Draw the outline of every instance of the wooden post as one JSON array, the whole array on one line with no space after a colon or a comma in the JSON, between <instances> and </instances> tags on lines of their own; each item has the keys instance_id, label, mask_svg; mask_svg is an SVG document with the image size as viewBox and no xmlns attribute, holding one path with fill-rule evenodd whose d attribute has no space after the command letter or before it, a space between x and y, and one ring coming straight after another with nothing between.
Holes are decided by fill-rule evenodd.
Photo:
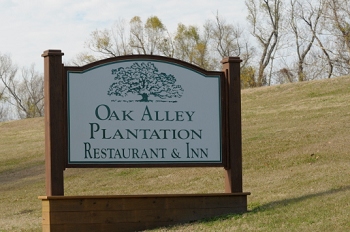
<instances>
[{"instance_id":1,"label":"wooden post","mask_svg":"<svg viewBox=\"0 0 350 232\"><path fill-rule=\"evenodd\" d=\"M63 93L63 72L62 57L64 54L59 50L46 50L42 55L44 58L44 79L45 111L45 158L46 180L46 196L64 196L64 182L63 178L64 162L64 156L66 151L65 146L66 142L64 136L66 126L65 125L66 119L64 116L64 111L65 97Z\"/></svg>"},{"instance_id":2,"label":"wooden post","mask_svg":"<svg viewBox=\"0 0 350 232\"><path fill-rule=\"evenodd\" d=\"M227 83L227 99L228 97L227 106L227 123L228 127L227 136L228 146L227 150L228 156L228 161L225 173L225 193L236 193L243 192L242 179L242 140L241 117L241 108L240 67L240 63L242 60L238 57L226 57L221 62L223 65L223 70Z\"/></svg>"}]
</instances>

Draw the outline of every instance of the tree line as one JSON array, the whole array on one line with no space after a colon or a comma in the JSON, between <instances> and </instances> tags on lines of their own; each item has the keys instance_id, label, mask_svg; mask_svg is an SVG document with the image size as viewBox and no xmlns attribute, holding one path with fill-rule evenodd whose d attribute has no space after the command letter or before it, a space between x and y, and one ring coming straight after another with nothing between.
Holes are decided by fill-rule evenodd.
<instances>
[{"instance_id":1,"label":"tree line","mask_svg":"<svg viewBox=\"0 0 350 232\"><path fill-rule=\"evenodd\" d=\"M42 74L35 70L34 64L27 68L26 67L19 69L16 64L13 63L11 58L9 55L0 53L0 121L4 121L17 118L23 119L24 118L31 118L44 116L44 85L43 74Z\"/></svg>"},{"instance_id":2,"label":"tree line","mask_svg":"<svg viewBox=\"0 0 350 232\"><path fill-rule=\"evenodd\" d=\"M158 16L150 16L144 22L140 17L136 16L127 21L122 19L117 21L111 28L98 29L92 32L86 43L87 51L79 53L69 64L80 66L98 60L111 57L134 54L144 54L165 56L180 59L208 70L221 70L221 58L229 56L239 56L243 61L241 65L241 88L258 87L262 86L327 78L349 74L350 66L350 2L346 0L245 0L248 13L244 27L235 22L222 17L217 13L214 19L205 20L202 26L180 23L174 32L170 32ZM22 118L43 116L43 75L34 70L34 66L28 69L23 69L20 73L9 56L0 53L0 120L16 117ZM11 116L8 110L10 106L14 109Z\"/></svg>"}]
</instances>

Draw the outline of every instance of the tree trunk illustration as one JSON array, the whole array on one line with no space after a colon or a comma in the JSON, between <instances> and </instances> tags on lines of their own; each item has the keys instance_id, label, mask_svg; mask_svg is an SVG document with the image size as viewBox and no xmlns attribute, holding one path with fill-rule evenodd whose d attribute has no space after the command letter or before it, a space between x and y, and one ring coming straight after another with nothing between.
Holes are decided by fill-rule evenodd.
<instances>
[{"instance_id":1,"label":"tree trunk illustration","mask_svg":"<svg viewBox=\"0 0 350 232\"><path fill-rule=\"evenodd\" d=\"M148 94L144 93L142 95L141 93L142 99L139 101L144 102L148 102L149 101L148 98Z\"/></svg>"}]
</instances>

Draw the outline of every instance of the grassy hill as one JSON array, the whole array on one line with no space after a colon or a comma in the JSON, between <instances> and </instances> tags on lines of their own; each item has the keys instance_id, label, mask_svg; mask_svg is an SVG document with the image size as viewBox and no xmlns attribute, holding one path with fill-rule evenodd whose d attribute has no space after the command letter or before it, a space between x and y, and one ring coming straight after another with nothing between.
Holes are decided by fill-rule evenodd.
<instances>
[{"instance_id":1,"label":"grassy hill","mask_svg":"<svg viewBox=\"0 0 350 232\"><path fill-rule=\"evenodd\" d=\"M334 79L242 90L243 160L243 174L244 190L253 193L248 198L249 212L241 215L229 215L225 217L166 228L161 228L154 231L350 231L350 77L343 77ZM41 231L41 202L36 198L40 195L45 195L44 176L44 118L22 120L0 123L0 231ZM137 194L148 193L204 193L224 191L223 168L154 168L148 169L69 169L65 171L65 195Z\"/></svg>"}]
</instances>

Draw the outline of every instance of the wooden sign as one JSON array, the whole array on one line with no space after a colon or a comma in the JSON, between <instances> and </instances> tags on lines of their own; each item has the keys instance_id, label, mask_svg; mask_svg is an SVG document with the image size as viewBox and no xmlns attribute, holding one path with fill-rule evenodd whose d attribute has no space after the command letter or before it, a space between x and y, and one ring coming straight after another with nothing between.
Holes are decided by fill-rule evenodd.
<instances>
[{"instance_id":1,"label":"wooden sign","mask_svg":"<svg viewBox=\"0 0 350 232\"><path fill-rule=\"evenodd\" d=\"M223 67L221 72L207 71L182 61L166 57L142 55L123 56L98 61L82 67L71 67L62 65L63 53L59 50L48 50L43 53L44 60L45 98L45 144L46 196L41 197L43 210L43 231L137 231L212 217L230 213L242 213L247 211L247 197L250 193L242 191L242 141L241 128L240 59L236 57L230 57L222 60ZM223 167L225 174L224 193L192 194L171 194L111 196L64 196L64 177L63 173L66 168L143 167L197 167Z\"/></svg>"},{"instance_id":2,"label":"wooden sign","mask_svg":"<svg viewBox=\"0 0 350 232\"><path fill-rule=\"evenodd\" d=\"M158 57L132 56L122 60L107 60L102 64L79 71L67 69L68 131L68 165L103 164L110 164L135 166L140 165L156 165L161 166L175 165L214 166L223 165L222 144L222 123L223 107L221 103L222 95L222 84L224 77L221 72L208 72L197 69L184 63Z\"/></svg>"}]
</instances>

